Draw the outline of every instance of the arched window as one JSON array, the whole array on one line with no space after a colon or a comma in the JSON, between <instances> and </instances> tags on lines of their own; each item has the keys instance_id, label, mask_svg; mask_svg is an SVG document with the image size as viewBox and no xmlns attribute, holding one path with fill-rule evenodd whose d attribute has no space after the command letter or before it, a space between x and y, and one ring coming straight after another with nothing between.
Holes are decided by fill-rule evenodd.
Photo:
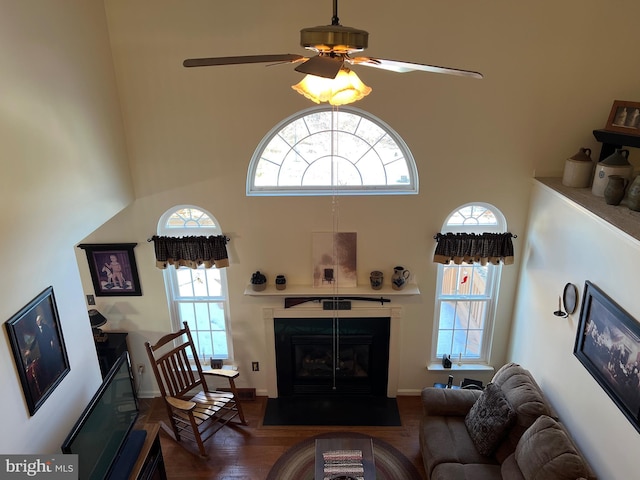
<instances>
[{"instance_id":1,"label":"arched window","mask_svg":"<svg viewBox=\"0 0 640 480\"><path fill-rule=\"evenodd\" d=\"M163 270L170 315L174 331L182 328L182 322L188 322L198 353L202 360L231 358L232 354L228 323L228 298L226 273L225 269L209 268L200 267L196 269L185 267L175 268L171 266ZM208 212L196 206L177 206L164 213L158 223L158 235L179 237L194 235L202 236L221 235L222 231L216 219Z\"/></svg>"},{"instance_id":2,"label":"arched window","mask_svg":"<svg viewBox=\"0 0 640 480\"><path fill-rule=\"evenodd\" d=\"M460 360L464 363L486 364L489 358L497 297L497 293L502 265L488 265L462 263L458 265L452 263L446 265L438 264L435 310L434 334L431 361L439 361L443 355L450 355L454 364ZM471 203L459 207L448 216L443 225L442 233L502 233L507 231L506 221L502 213L492 205L481 203Z\"/></svg>"},{"instance_id":3,"label":"arched window","mask_svg":"<svg viewBox=\"0 0 640 480\"><path fill-rule=\"evenodd\" d=\"M342 195L395 194L418 194L418 178L415 162L406 144L395 131L381 120L368 113L352 107L333 108L322 106L309 108L292 116L277 124L260 142L250 162L247 179L247 195L331 195L338 192Z\"/></svg>"}]
</instances>

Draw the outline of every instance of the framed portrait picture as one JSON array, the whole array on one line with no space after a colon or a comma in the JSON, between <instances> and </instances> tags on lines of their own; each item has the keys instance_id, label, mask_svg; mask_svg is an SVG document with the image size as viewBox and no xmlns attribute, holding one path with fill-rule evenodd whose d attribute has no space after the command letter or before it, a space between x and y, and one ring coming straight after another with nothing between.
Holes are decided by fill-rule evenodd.
<instances>
[{"instance_id":1,"label":"framed portrait picture","mask_svg":"<svg viewBox=\"0 0 640 480\"><path fill-rule=\"evenodd\" d=\"M5 323L26 402L30 415L34 415L64 377L70 370L68 359L59 320L56 304L52 287L48 287L41 293L12 317Z\"/></svg>"},{"instance_id":2,"label":"framed portrait picture","mask_svg":"<svg viewBox=\"0 0 640 480\"><path fill-rule=\"evenodd\" d=\"M639 369L640 357L640 324L590 281L586 281L577 335L574 350L574 354L614 402L636 429L640 432L640 373Z\"/></svg>"},{"instance_id":3,"label":"framed portrait picture","mask_svg":"<svg viewBox=\"0 0 640 480\"><path fill-rule=\"evenodd\" d=\"M616 100L613 103L605 128L605 130L623 133L630 135L640 136L640 102L636 102Z\"/></svg>"},{"instance_id":4,"label":"framed portrait picture","mask_svg":"<svg viewBox=\"0 0 640 480\"><path fill-rule=\"evenodd\" d=\"M139 280L137 266L135 261L134 250L136 243L123 243L121 244L81 244L77 247L85 250L92 280L96 296L141 296L142 292Z\"/></svg>"}]
</instances>

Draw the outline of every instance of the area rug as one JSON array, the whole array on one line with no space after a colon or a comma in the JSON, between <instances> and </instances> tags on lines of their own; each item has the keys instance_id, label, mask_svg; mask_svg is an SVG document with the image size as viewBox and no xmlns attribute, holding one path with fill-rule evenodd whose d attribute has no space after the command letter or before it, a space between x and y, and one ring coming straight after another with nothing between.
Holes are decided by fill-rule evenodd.
<instances>
[{"instance_id":1,"label":"area rug","mask_svg":"<svg viewBox=\"0 0 640 480\"><path fill-rule=\"evenodd\" d=\"M326 426L401 426L401 420L396 399L383 397L344 397L318 396L312 397L303 396L299 397L268 398L262 425L268 426L299 425Z\"/></svg>"},{"instance_id":2,"label":"area rug","mask_svg":"<svg viewBox=\"0 0 640 480\"><path fill-rule=\"evenodd\" d=\"M353 432L331 432L311 437L293 446L278 459L270 471L266 480L314 480L315 454L315 439L322 438L350 437L355 438L371 438L366 435ZM373 437L373 446L376 471L376 480L422 480L421 476L413 464L399 451L391 445Z\"/></svg>"}]
</instances>

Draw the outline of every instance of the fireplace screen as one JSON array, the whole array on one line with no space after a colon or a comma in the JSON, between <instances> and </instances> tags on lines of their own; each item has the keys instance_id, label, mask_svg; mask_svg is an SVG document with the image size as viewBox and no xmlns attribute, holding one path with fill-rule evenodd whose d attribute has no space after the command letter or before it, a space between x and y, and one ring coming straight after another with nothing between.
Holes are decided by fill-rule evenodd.
<instances>
[{"instance_id":1,"label":"fireplace screen","mask_svg":"<svg viewBox=\"0 0 640 480\"><path fill-rule=\"evenodd\" d=\"M292 340L295 354L295 367L294 376L306 379L315 377L326 378L332 378L334 374L339 377L368 377L370 349L372 341L372 336L350 336L336 339L335 345L331 336L323 335L319 336L294 336Z\"/></svg>"},{"instance_id":2,"label":"fireplace screen","mask_svg":"<svg viewBox=\"0 0 640 480\"><path fill-rule=\"evenodd\" d=\"M340 328L336 329L335 319L275 319L276 335L276 359L278 390L280 396L313 394L376 395L386 395L388 372L389 344L389 318L346 319L340 319Z\"/></svg>"}]
</instances>

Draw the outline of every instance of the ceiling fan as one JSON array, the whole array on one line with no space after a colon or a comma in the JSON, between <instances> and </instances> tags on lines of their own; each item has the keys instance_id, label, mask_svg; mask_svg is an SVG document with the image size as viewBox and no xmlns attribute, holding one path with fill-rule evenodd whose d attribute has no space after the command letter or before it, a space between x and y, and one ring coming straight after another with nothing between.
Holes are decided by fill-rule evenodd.
<instances>
[{"instance_id":1,"label":"ceiling fan","mask_svg":"<svg viewBox=\"0 0 640 480\"><path fill-rule=\"evenodd\" d=\"M416 71L422 71L477 78L483 78L479 72L447 67L395 60L361 56L350 56L354 53L360 52L366 49L368 45L368 32L363 30L341 25L338 16L337 8L338 0L333 0L333 14L331 25L303 28L300 32L300 44L305 48L315 52L315 56L310 57L294 54L276 54L220 57L186 59L183 63L184 67L216 66L237 64L266 63L274 64L283 63L298 63L294 70L309 75L329 79L334 79L344 72L351 72L344 64L366 66L401 73ZM363 96L371 91L370 87L363 86L369 89Z\"/></svg>"}]
</instances>

